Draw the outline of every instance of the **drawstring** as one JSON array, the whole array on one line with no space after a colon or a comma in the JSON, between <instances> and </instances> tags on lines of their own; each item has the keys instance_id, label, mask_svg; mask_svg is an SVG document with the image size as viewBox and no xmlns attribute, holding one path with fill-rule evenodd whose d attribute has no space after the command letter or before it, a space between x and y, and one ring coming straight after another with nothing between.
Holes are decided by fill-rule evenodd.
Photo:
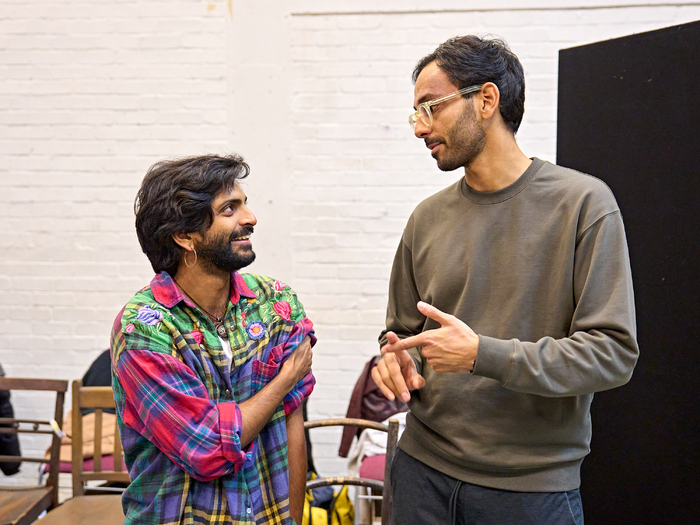
<instances>
[{"instance_id":1,"label":"drawstring","mask_svg":"<svg viewBox=\"0 0 700 525\"><path fill-rule=\"evenodd\" d=\"M461 487L462 483L461 481L457 481L457 483L454 489L450 498L449 507L450 505L451 523L452 525L456 525L457 521L457 514L458 494Z\"/></svg>"}]
</instances>

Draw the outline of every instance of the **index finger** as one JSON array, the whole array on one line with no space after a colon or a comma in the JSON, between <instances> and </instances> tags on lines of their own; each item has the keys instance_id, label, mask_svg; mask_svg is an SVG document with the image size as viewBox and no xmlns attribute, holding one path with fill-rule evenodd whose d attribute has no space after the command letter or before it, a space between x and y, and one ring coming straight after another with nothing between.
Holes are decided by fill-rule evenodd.
<instances>
[{"instance_id":1,"label":"index finger","mask_svg":"<svg viewBox=\"0 0 700 525\"><path fill-rule=\"evenodd\" d=\"M404 339L401 339L394 343L388 343L381 348L381 353L391 352L395 353L410 349L411 348L419 346L423 346L426 342L427 337L425 334L428 332L423 332L423 333L408 337Z\"/></svg>"}]
</instances>

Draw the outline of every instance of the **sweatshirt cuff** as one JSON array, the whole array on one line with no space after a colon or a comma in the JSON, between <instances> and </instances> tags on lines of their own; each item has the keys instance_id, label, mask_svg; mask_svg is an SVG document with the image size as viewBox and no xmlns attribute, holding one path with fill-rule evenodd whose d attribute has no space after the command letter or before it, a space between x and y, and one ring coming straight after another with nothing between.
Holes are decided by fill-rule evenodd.
<instances>
[{"instance_id":1,"label":"sweatshirt cuff","mask_svg":"<svg viewBox=\"0 0 700 525\"><path fill-rule=\"evenodd\" d=\"M476 364L474 371L475 374L497 380L505 385L508 381L512 373L515 348L514 340L503 340L485 336L480 334Z\"/></svg>"}]
</instances>

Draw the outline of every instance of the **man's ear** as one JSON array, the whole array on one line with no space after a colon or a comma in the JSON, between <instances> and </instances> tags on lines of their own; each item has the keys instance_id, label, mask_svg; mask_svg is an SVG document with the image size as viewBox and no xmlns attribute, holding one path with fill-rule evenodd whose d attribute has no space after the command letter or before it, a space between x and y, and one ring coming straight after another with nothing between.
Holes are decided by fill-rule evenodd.
<instances>
[{"instance_id":1,"label":"man's ear","mask_svg":"<svg viewBox=\"0 0 700 525\"><path fill-rule=\"evenodd\" d=\"M172 234L173 241L187 251L194 251L194 241L199 240L199 234L192 232L180 231Z\"/></svg>"},{"instance_id":2,"label":"man's ear","mask_svg":"<svg viewBox=\"0 0 700 525\"><path fill-rule=\"evenodd\" d=\"M498 111L500 100L500 92L497 86L491 82L487 82L483 86L480 93L481 97L478 97L478 105L477 110L481 115L484 120L491 120L496 113L501 113Z\"/></svg>"}]
</instances>

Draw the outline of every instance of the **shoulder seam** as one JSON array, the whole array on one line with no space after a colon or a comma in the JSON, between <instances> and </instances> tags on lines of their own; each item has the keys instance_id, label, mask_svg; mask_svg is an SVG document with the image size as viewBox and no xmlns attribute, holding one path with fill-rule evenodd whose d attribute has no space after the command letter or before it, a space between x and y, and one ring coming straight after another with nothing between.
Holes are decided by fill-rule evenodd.
<instances>
[{"instance_id":1,"label":"shoulder seam","mask_svg":"<svg viewBox=\"0 0 700 525\"><path fill-rule=\"evenodd\" d=\"M582 232L577 238L577 245L589 231L606 218L612 215L621 214L620 210L616 209L607 213L603 215L595 221Z\"/></svg>"}]
</instances>

